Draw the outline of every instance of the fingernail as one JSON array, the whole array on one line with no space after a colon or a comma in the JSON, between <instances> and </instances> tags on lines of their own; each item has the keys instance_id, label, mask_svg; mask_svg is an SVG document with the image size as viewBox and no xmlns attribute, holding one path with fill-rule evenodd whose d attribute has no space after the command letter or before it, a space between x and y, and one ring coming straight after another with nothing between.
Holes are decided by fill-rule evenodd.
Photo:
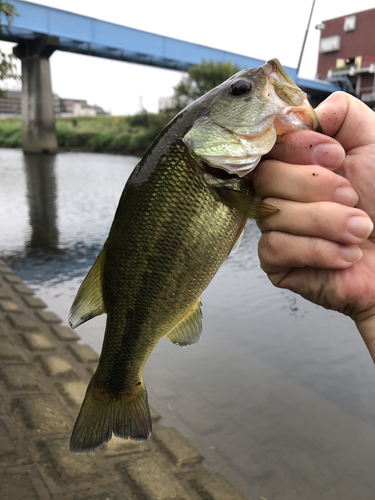
<instances>
[{"instance_id":1,"label":"fingernail","mask_svg":"<svg viewBox=\"0 0 375 500\"><path fill-rule=\"evenodd\" d=\"M319 165L323 167L330 168L338 168L343 162L345 158L345 151L340 145L336 144L328 144L324 143L322 144L318 144L314 149L313 155L315 162Z\"/></svg>"},{"instance_id":2,"label":"fingernail","mask_svg":"<svg viewBox=\"0 0 375 500\"><path fill-rule=\"evenodd\" d=\"M355 246L345 246L340 248L340 255L343 260L347 262L354 263L360 260L362 256L362 252L359 247Z\"/></svg>"},{"instance_id":3,"label":"fingernail","mask_svg":"<svg viewBox=\"0 0 375 500\"><path fill-rule=\"evenodd\" d=\"M364 239L368 238L373 230L374 226L370 218L363 216L353 216L348 220L347 227L348 232L354 236L359 238Z\"/></svg>"},{"instance_id":4,"label":"fingernail","mask_svg":"<svg viewBox=\"0 0 375 500\"><path fill-rule=\"evenodd\" d=\"M350 187L338 187L334 193L333 197L333 201L340 204L354 207L358 202L358 196L354 189Z\"/></svg>"}]
</instances>

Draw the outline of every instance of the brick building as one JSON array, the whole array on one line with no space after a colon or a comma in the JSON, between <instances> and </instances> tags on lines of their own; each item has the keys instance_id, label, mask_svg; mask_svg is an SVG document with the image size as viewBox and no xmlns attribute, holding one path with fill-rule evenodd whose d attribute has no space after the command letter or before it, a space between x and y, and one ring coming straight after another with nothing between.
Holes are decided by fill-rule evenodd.
<instances>
[{"instance_id":1,"label":"brick building","mask_svg":"<svg viewBox=\"0 0 375 500\"><path fill-rule=\"evenodd\" d=\"M318 28L321 29L320 50L318 62L317 76L322 79L339 82L343 90L354 93L371 107L375 107L375 38L374 34L375 28L375 9L364 11L324 21Z\"/></svg>"}]
</instances>

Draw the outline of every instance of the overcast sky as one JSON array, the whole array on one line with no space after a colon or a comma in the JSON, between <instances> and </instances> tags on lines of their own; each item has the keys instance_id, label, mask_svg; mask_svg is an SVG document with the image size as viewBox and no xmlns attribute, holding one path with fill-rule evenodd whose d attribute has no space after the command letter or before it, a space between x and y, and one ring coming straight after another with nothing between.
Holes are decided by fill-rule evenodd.
<instances>
[{"instance_id":1,"label":"overcast sky","mask_svg":"<svg viewBox=\"0 0 375 500\"><path fill-rule=\"evenodd\" d=\"M283 65L297 67L313 0L279 0L236 2L222 2L202 0L190 0L177 6L176 0L145 0L141 1L107 0L103 2L92 0L36 0L35 3L65 10L119 24L266 60L277 56ZM158 97L173 95L173 87L182 78L179 72L57 51L50 57L53 91L61 97L85 99L91 104L97 104L114 114L133 114L139 110L141 99L146 110L157 111ZM375 7L375 0L316 0L299 76L313 78L316 72L320 32L314 27L325 20L369 9ZM10 52L13 44L0 42L2 50Z\"/></svg>"}]
</instances>

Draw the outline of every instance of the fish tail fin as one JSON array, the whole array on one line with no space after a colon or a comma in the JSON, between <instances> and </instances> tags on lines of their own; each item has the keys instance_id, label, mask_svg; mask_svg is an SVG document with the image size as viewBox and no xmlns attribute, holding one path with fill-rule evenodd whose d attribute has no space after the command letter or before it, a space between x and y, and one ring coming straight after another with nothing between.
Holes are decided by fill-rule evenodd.
<instances>
[{"instance_id":1,"label":"fish tail fin","mask_svg":"<svg viewBox=\"0 0 375 500\"><path fill-rule=\"evenodd\" d=\"M118 437L126 439L130 438L135 441L145 441L151 436L152 424L146 389L142 381L137 394L133 397L109 394L111 393L96 388L92 380L89 385L71 436L70 445L70 452L77 454L86 454L94 451L109 441L113 434Z\"/></svg>"}]
</instances>

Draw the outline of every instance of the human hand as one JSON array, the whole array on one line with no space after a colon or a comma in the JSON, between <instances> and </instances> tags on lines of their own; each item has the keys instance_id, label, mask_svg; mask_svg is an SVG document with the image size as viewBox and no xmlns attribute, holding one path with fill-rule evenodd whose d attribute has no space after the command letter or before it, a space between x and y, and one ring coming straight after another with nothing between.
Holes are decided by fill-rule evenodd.
<instances>
[{"instance_id":1,"label":"human hand","mask_svg":"<svg viewBox=\"0 0 375 500\"><path fill-rule=\"evenodd\" d=\"M256 193L267 202L279 208L281 212L258 223L262 233L259 244L259 256L262 267L274 285L281 288L287 288L324 307L342 312L352 317L361 333L375 362L375 235L373 223L375 219L375 113L360 101L345 93L337 92L329 97L316 111L325 135L310 131L289 133L280 138L268 157L255 171L253 180Z\"/></svg>"}]
</instances>

